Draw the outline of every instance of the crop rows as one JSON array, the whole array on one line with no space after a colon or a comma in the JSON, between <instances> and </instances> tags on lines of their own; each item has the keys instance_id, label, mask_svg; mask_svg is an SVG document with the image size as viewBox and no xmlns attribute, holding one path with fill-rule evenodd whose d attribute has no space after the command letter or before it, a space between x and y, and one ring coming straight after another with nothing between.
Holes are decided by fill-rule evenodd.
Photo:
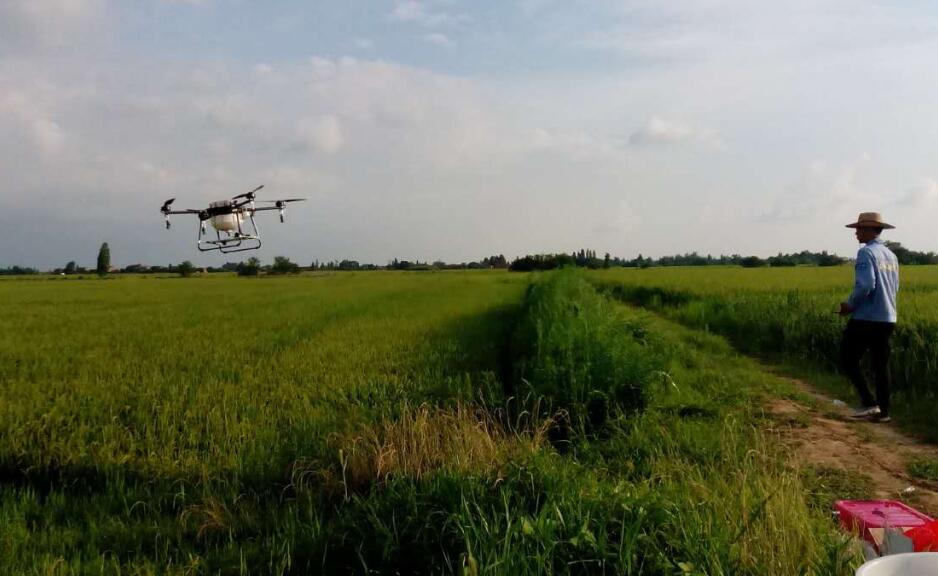
<instances>
[{"instance_id":1,"label":"crop rows","mask_svg":"<svg viewBox=\"0 0 938 576\"><path fill-rule=\"evenodd\" d=\"M531 574L554 573L744 573L789 574L845 572L854 560L822 510L809 502L804 478L784 465L784 454L764 433L758 398L767 393L765 377L721 342L638 314L601 296L578 274L566 271L540 276L488 273L369 273L250 279L226 278L0 282L0 361L5 368L0 378L0 571L7 573L221 574L398 573Z\"/></svg>"}]
</instances>

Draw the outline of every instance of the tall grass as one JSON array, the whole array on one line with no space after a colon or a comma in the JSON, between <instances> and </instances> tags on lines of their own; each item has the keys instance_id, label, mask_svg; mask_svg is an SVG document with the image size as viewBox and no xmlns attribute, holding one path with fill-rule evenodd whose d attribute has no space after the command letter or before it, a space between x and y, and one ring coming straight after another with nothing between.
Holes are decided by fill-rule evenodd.
<instances>
[{"instance_id":1,"label":"tall grass","mask_svg":"<svg viewBox=\"0 0 938 576\"><path fill-rule=\"evenodd\" d=\"M661 351L646 346L641 326L630 322L609 302L600 296L581 276L572 270L562 270L532 285L528 293L524 312L514 334L514 352L516 356L514 375L518 393L546 399L543 409L564 411L578 430L583 431L601 426L612 413L635 412L643 409L647 401L646 386L663 361Z\"/></svg>"}]
</instances>

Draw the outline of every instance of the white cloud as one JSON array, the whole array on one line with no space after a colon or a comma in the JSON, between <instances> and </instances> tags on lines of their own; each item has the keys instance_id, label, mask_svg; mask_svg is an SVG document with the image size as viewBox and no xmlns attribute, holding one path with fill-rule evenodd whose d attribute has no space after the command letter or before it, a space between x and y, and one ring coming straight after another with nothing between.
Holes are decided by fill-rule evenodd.
<instances>
[{"instance_id":1,"label":"white cloud","mask_svg":"<svg viewBox=\"0 0 938 576\"><path fill-rule=\"evenodd\" d=\"M178 175L173 173L169 168L157 165L146 160L143 160L137 163L137 170L140 172L141 178L145 178L149 181L154 181L169 188L178 180Z\"/></svg>"},{"instance_id":2,"label":"white cloud","mask_svg":"<svg viewBox=\"0 0 938 576\"><path fill-rule=\"evenodd\" d=\"M502 153L507 159L518 142L518 137L507 137L515 128L502 120L507 116L501 104L486 95L475 82L381 61L364 61L347 58L321 59L310 61L309 67L294 71L293 89L303 97L296 104L308 112L314 110L341 120L342 139L358 153L366 155L378 154L386 162L399 162L405 167L416 161L430 167L465 165L487 159L495 162Z\"/></svg>"},{"instance_id":3,"label":"white cloud","mask_svg":"<svg viewBox=\"0 0 938 576\"><path fill-rule=\"evenodd\" d=\"M425 3L415 0L399 0L395 5L390 15L390 19L405 22L411 22L428 27L435 27L447 22L452 18L447 13L443 12L434 11L428 8Z\"/></svg>"},{"instance_id":4,"label":"white cloud","mask_svg":"<svg viewBox=\"0 0 938 576\"><path fill-rule=\"evenodd\" d=\"M0 69L0 170L22 173L23 181L8 190L28 191L25 178L51 188L59 178L71 189L104 202L127 202L126 189L142 194L171 177L178 185L204 190L204 202L269 172L297 172L323 179L323 162L340 155L354 174L364 165L373 170L421 174L496 166L524 153L523 141L505 109L474 82L383 61L316 58L300 65L204 66L193 71L178 65L121 70L119 75L99 73L93 69L71 84L28 68ZM54 173L33 163L59 155ZM244 83L245 74L257 74L259 81ZM347 177L334 172L330 186ZM303 191L284 191L295 196Z\"/></svg>"},{"instance_id":5,"label":"white cloud","mask_svg":"<svg viewBox=\"0 0 938 576\"><path fill-rule=\"evenodd\" d=\"M65 135L63 130L55 121L44 118L33 120L31 128L37 147L46 155L52 155L62 150L65 143Z\"/></svg>"},{"instance_id":6,"label":"white cloud","mask_svg":"<svg viewBox=\"0 0 938 576\"><path fill-rule=\"evenodd\" d=\"M452 46L453 43L447 35L437 32L427 34L422 37L424 41L428 43L440 46Z\"/></svg>"},{"instance_id":7,"label":"white cloud","mask_svg":"<svg viewBox=\"0 0 938 576\"><path fill-rule=\"evenodd\" d=\"M911 188L902 196L898 199L897 204L903 207L916 208L934 208L938 203L938 181L932 178L926 178Z\"/></svg>"},{"instance_id":8,"label":"white cloud","mask_svg":"<svg viewBox=\"0 0 938 576\"><path fill-rule=\"evenodd\" d=\"M648 120L644 126L634 132L630 136L630 143L637 145L680 142L688 139L694 135L693 129L685 125L664 120L656 116Z\"/></svg>"},{"instance_id":9,"label":"white cloud","mask_svg":"<svg viewBox=\"0 0 938 576\"><path fill-rule=\"evenodd\" d=\"M342 129L339 119L332 115L328 115L318 118L301 120L297 128L299 137L315 151L327 154L333 154L339 151L343 143Z\"/></svg>"},{"instance_id":10,"label":"white cloud","mask_svg":"<svg viewBox=\"0 0 938 576\"><path fill-rule=\"evenodd\" d=\"M554 4L557 0L521 0L519 5L523 13L528 17L534 17Z\"/></svg>"},{"instance_id":11,"label":"white cloud","mask_svg":"<svg viewBox=\"0 0 938 576\"><path fill-rule=\"evenodd\" d=\"M672 144L688 142L695 142L713 145L723 147L722 140L712 131L700 129L684 123L667 120L653 115L643 126L630 134L628 143L637 146Z\"/></svg>"},{"instance_id":12,"label":"white cloud","mask_svg":"<svg viewBox=\"0 0 938 576\"><path fill-rule=\"evenodd\" d=\"M448 2L420 0L397 0L388 18L393 21L412 23L427 28L437 28L443 26L450 26L466 24L472 20L466 13L455 13L439 8L440 5L447 6Z\"/></svg>"},{"instance_id":13,"label":"white cloud","mask_svg":"<svg viewBox=\"0 0 938 576\"><path fill-rule=\"evenodd\" d=\"M67 46L78 40L75 36L82 28L91 26L102 13L105 0L3 0L0 4L0 48L31 50L38 48L57 48Z\"/></svg>"},{"instance_id":14,"label":"white cloud","mask_svg":"<svg viewBox=\"0 0 938 576\"><path fill-rule=\"evenodd\" d=\"M0 6L3 14L12 19L19 19L19 23L30 23L40 25L50 25L67 21L72 21L90 16L102 8L102 0L5 0Z\"/></svg>"},{"instance_id":15,"label":"white cloud","mask_svg":"<svg viewBox=\"0 0 938 576\"><path fill-rule=\"evenodd\" d=\"M831 219L847 221L861 211L875 210L867 207L884 204L884 200L874 193L865 172L866 167L871 163L871 156L867 153L863 153L853 160L838 166L832 167L823 162L817 161L808 166L794 183L776 199L773 208L762 215L760 220L764 222L788 223L799 222L823 222Z\"/></svg>"},{"instance_id":16,"label":"white cloud","mask_svg":"<svg viewBox=\"0 0 938 576\"><path fill-rule=\"evenodd\" d=\"M203 93L194 98L191 104L192 108L206 119L219 126L230 128L247 127L257 125L258 119L254 117L254 103L247 94L233 91Z\"/></svg>"},{"instance_id":17,"label":"white cloud","mask_svg":"<svg viewBox=\"0 0 938 576\"><path fill-rule=\"evenodd\" d=\"M616 204L614 209L603 214L604 221L599 226L595 226L595 231L602 236L616 236L625 237L640 232L643 217L628 200L619 200Z\"/></svg>"},{"instance_id":18,"label":"white cloud","mask_svg":"<svg viewBox=\"0 0 938 576\"><path fill-rule=\"evenodd\" d=\"M571 42L573 47L592 51L609 52L632 59L668 61L699 58L714 46L721 46L726 41L718 36L706 31L665 31L655 28L633 30L616 28L611 30L591 31Z\"/></svg>"},{"instance_id":19,"label":"white cloud","mask_svg":"<svg viewBox=\"0 0 938 576\"><path fill-rule=\"evenodd\" d=\"M65 145L66 133L43 103L50 97L46 94L28 93L11 88L5 96L0 95L0 126L5 125L4 135L14 141L23 137L32 144L32 152L38 153L41 158L49 157L61 151ZM0 146L5 139L0 135Z\"/></svg>"},{"instance_id":20,"label":"white cloud","mask_svg":"<svg viewBox=\"0 0 938 576\"><path fill-rule=\"evenodd\" d=\"M537 152L551 152L576 161L589 159L606 158L623 153L616 139L581 129L571 130L564 130L540 128L536 128L527 131L523 140L527 149Z\"/></svg>"}]
</instances>

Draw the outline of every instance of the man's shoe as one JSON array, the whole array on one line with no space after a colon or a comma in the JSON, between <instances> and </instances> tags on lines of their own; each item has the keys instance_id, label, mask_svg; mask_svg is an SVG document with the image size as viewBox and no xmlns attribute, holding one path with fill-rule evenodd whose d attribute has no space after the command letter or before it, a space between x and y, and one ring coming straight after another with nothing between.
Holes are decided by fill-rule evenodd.
<instances>
[{"instance_id":1,"label":"man's shoe","mask_svg":"<svg viewBox=\"0 0 938 576\"><path fill-rule=\"evenodd\" d=\"M853 410L850 417L856 419L862 419L870 417L880 415L880 410L878 406L872 406L870 407L859 407Z\"/></svg>"},{"instance_id":2,"label":"man's shoe","mask_svg":"<svg viewBox=\"0 0 938 576\"><path fill-rule=\"evenodd\" d=\"M891 422L891 416L882 414L878 414L871 417L871 421L878 423L887 423Z\"/></svg>"}]
</instances>

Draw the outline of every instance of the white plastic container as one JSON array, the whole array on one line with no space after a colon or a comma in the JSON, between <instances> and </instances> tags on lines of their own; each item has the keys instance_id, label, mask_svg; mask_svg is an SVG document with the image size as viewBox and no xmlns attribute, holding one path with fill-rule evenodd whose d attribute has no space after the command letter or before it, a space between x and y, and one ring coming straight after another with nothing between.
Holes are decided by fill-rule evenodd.
<instances>
[{"instance_id":1,"label":"white plastic container","mask_svg":"<svg viewBox=\"0 0 938 576\"><path fill-rule=\"evenodd\" d=\"M918 553L905 553L886 556L869 561L862 565L856 572L856 576L938 576L938 552L920 552Z\"/></svg>"},{"instance_id":2,"label":"white plastic container","mask_svg":"<svg viewBox=\"0 0 938 576\"><path fill-rule=\"evenodd\" d=\"M231 232L239 230L239 225L241 221L240 215L232 213L228 214L217 215L212 217L212 224L214 228L220 231L226 231Z\"/></svg>"}]
</instances>

